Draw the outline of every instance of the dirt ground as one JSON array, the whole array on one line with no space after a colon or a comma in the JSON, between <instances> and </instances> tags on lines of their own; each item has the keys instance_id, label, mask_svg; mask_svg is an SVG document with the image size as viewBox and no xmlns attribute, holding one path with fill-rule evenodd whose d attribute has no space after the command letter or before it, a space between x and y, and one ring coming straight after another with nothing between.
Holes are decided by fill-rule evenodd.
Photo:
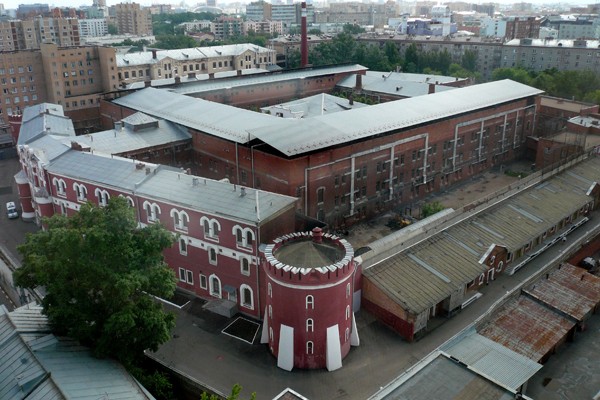
<instances>
[{"instance_id":1,"label":"dirt ground","mask_svg":"<svg viewBox=\"0 0 600 400\"><path fill-rule=\"evenodd\" d=\"M504 167L503 171L498 167L479 175L475 176L468 180L457 184L445 191L430 195L419 203L420 205L436 201L440 203L446 208L452 208L457 209L505 187L518 180L518 176L509 175L503 172L507 170L525 175L531 173L531 164L527 162L516 162ZM360 223L353 226L350 230L346 239L351 243L355 250L387 235L394 231L386 225L397 213L390 211L369 221ZM418 217L419 210L413 210L413 216Z\"/></svg>"}]
</instances>

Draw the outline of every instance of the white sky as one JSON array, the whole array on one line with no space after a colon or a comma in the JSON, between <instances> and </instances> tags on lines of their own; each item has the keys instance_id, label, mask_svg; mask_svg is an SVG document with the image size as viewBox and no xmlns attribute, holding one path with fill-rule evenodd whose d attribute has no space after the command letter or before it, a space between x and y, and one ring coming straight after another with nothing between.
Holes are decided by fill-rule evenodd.
<instances>
[{"instance_id":1,"label":"white sky","mask_svg":"<svg viewBox=\"0 0 600 400\"><path fill-rule=\"evenodd\" d=\"M80 6L85 5L89 6L92 5L92 0L87 1L77 0L61 0L58 2L50 2L43 0L0 0L0 4L4 4L5 9L16 9L19 4L23 4L46 3L53 7L57 6L78 8ZM521 0L521 1L538 5L544 4L549 5L564 5L568 4L577 5L585 5L595 3L591 0L578 0L558 2L550 2L547 0ZM169 4L178 5L182 3L181 1L165 0L136 0L134 1L145 6L149 6L152 4ZM519 2L519 0L470 0L474 3L485 3L492 2L504 4L509 4ZM248 3L253 0L217 0L217 5L235 2ZM205 4L205 1L199 0L190 0L185 2L187 5ZM108 6L127 1L124 0L106 0ZM408 0L403 3L410 3L414 1ZM337 0L340 1L357 1L355 0ZM441 4L449 2L440 1Z\"/></svg>"}]
</instances>

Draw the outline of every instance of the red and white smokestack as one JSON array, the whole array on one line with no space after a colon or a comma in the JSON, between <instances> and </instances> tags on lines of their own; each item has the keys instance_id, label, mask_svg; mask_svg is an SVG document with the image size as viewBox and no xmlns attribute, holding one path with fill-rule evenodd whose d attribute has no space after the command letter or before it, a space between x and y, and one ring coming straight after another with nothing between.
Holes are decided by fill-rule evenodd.
<instances>
[{"instance_id":1,"label":"red and white smokestack","mask_svg":"<svg viewBox=\"0 0 600 400\"><path fill-rule=\"evenodd\" d=\"M308 66L308 48L307 25L307 12L306 3L304 0L301 4L301 67L305 67Z\"/></svg>"}]
</instances>

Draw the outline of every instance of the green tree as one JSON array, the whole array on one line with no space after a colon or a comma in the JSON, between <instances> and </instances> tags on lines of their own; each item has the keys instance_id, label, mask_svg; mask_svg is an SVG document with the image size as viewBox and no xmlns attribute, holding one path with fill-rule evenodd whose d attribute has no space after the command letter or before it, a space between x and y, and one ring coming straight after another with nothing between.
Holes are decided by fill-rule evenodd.
<instances>
[{"instance_id":1,"label":"green tree","mask_svg":"<svg viewBox=\"0 0 600 400\"><path fill-rule=\"evenodd\" d=\"M239 398L242 388L239 384L234 384L231 394L224 400L239 400ZM200 400L220 400L219 396L214 395L210 395L210 396L205 392L203 392L200 398ZM250 399L251 400L255 400L256 398L256 393L252 393Z\"/></svg>"},{"instance_id":2,"label":"green tree","mask_svg":"<svg viewBox=\"0 0 600 400\"><path fill-rule=\"evenodd\" d=\"M157 40L154 46L158 48L165 49L179 49L196 47L198 43L191 37L183 35L163 35L155 37Z\"/></svg>"},{"instance_id":3,"label":"green tree","mask_svg":"<svg viewBox=\"0 0 600 400\"><path fill-rule=\"evenodd\" d=\"M343 33L351 34L355 34L364 33L365 31L366 30L359 25L355 24L345 23L343 27Z\"/></svg>"},{"instance_id":4,"label":"green tree","mask_svg":"<svg viewBox=\"0 0 600 400\"><path fill-rule=\"evenodd\" d=\"M117 25L112 24L108 24L107 26L108 34L113 35L114 35L118 34L118 30L116 26Z\"/></svg>"},{"instance_id":5,"label":"green tree","mask_svg":"<svg viewBox=\"0 0 600 400\"><path fill-rule=\"evenodd\" d=\"M394 68L398 65L400 65L402 60L401 59L398 49L394 43L390 41L387 41L384 48L384 52L386 57L392 67L393 68Z\"/></svg>"},{"instance_id":6,"label":"green tree","mask_svg":"<svg viewBox=\"0 0 600 400\"><path fill-rule=\"evenodd\" d=\"M441 211L446 208L442 205L442 204L436 201L423 205L421 209L421 217L426 218Z\"/></svg>"},{"instance_id":7,"label":"green tree","mask_svg":"<svg viewBox=\"0 0 600 400\"><path fill-rule=\"evenodd\" d=\"M92 348L95 355L100 357L109 356L116 358L127 366L134 364L142 358L144 350L149 349L154 351L170 338L170 332L174 325L174 315L164 312L161 305L151 297L171 298L174 292L176 281L173 273L163 260L163 249L171 246L175 240L172 234L158 224L138 229L134 210L124 198L115 197L103 208L88 203L81 207L80 212L70 217L59 215L44 220L45 230L27 236L25 243L17 248L23 257L23 266L14 273L16 285L26 288L44 287L47 293L42 302L44 312L48 317L53 330L56 334L73 338Z\"/></svg>"},{"instance_id":8,"label":"green tree","mask_svg":"<svg viewBox=\"0 0 600 400\"><path fill-rule=\"evenodd\" d=\"M415 44L411 43L406 50L404 56L404 66L403 71L413 73L418 72L419 60L419 53Z\"/></svg>"},{"instance_id":9,"label":"green tree","mask_svg":"<svg viewBox=\"0 0 600 400\"><path fill-rule=\"evenodd\" d=\"M461 65L465 70L473 72L477 71L477 53L473 50L465 50L461 58Z\"/></svg>"},{"instance_id":10,"label":"green tree","mask_svg":"<svg viewBox=\"0 0 600 400\"><path fill-rule=\"evenodd\" d=\"M509 79L525 84L530 85L532 80L530 74L526 69L518 67L519 68L503 68L495 69L492 73L492 80L496 80Z\"/></svg>"}]
</instances>

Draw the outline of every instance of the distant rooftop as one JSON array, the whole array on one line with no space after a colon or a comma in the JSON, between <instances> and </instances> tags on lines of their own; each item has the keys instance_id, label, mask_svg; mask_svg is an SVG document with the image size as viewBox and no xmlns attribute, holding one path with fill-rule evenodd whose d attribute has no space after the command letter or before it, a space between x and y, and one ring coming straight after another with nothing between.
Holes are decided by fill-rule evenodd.
<instances>
[{"instance_id":1,"label":"distant rooftop","mask_svg":"<svg viewBox=\"0 0 600 400\"><path fill-rule=\"evenodd\" d=\"M312 96L275 105L261 108L263 113L285 118L306 118L350 110L356 108L366 107L366 104L353 101L351 105L349 99L343 98L323 93L321 94Z\"/></svg>"},{"instance_id":2,"label":"distant rooftop","mask_svg":"<svg viewBox=\"0 0 600 400\"><path fill-rule=\"evenodd\" d=\"M312 237L308 237L307 239L288 242L279 247L273 254L279 261L290 266L300 268L318 268L327 266L335 263L343 259L345 252L343 248L331 244L326 241L322 243L317 243L313 241Z\"/></svg>"},{"instance_id":3,"label":"distant rooftop","mask_svg":"<svg viewBox=\"0 0 600 400\"><path fill-rule=\"evenodd\" d=\"M600 40L581 40L559 39L514 39L505 43L506 46L524 46L547 47L560 47L579 48L598 49L600 45Z\"/></svg>"}]
</instances>

